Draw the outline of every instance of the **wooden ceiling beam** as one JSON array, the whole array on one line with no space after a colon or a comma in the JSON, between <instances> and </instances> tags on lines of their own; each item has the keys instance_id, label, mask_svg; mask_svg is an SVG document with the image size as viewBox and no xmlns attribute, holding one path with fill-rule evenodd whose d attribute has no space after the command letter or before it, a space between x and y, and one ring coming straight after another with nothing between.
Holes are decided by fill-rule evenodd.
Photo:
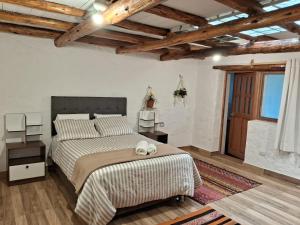
<instances>
[{"instance_id":1,"label":"wooden ceiling beam","mask_svg":"<svg viewBox=\"0 0 300 225\"><path fill-rule=\"evenodd\" d=\"M203 59L211 56L215 54L220 54L224 56L234 55L253 54L281 53L282 52L293 52L300 51L300 40L297 38L293 38L295 39L278 40L259 42L251 43L253 44L240 45L236 47L224 47L218 48L208 49L193 51L178 52L174 51L161 56L162 61L178 59L188 58L192 58Z\"/></svg>"},{"instance_id":2,"label":"wooden ceiling beam","mask_svg":"<svg viewBox=\"0 0 300 225\"><path fill-rule=\"evenodd\" d=\"M167 36L170 31L169 29L162 28L148 25L128 20L124 20L116 24L113 25L119 27L133 31L141 32L154 35L161 36Z\"/></svg>"},{"instance_id":3,"label":"wooden ceiling beam","mask_svg":"<svg viewBox=\"0 0 300 225\"><path fill-rule=\"evenodd\" d=\"M58 13L71 16L82 17L86 14L86 11L81 9L76 8L61 4L46 1L32 0L28 1L18 0L0 0L0 2L12 4L40 10L50 12ZM160 36L167 36L167 34L171 31L168 29L166 29L139 23L127 20L124 20L117 24L115 24L115 26L130 30L137 31Z\"/></svg>"},{"instance_id":4,"label":"wooden ceiling beam","mask_svg":"<svg viewBox=\"0 0 300 225\"><path fill-rule=\"evenodd\" d=\"M41 17L10 12L4 11L0 11L0 20L16 24L21 24L27 26L36 26L41 28L45 28L56 31L66 31L75 26L77 24L68 22ZM102 38L106 39L119 41L136 44L139 43L143 43L147 41L157 40L157 39L145 36L126 33L114 31L106 30L102 29L102 30L94 32L91 36ZM61 32L59 33L55 33L60 35L64 33ZM175 49L182 49L180 46ZM96 40L90 38L88 40ZM165 49L163 52L166 53Z\"/></svg>"},{"instance_id":5,"label":"wooden ceiling beam","mask_svg":"<svg viewBox=\"0 0 300 225\"><path fill-rule=\"evenodd\" d=\"M28 36L35 37L43 38L54 39L58 37L62 32L39 28L31 27L26 26L0 22L0 32L10 33Z\"/></svg>"},{"instance_id":6,"label":"wooden ceiling beam","mask_svg":"<svg viewBox=\"0 0 300 225\"><path fill-rule=\"evenodd\" d=\"M197 26L201 27L206 26L208 27L211 26L206 19L206 18L196 15L191 14L186 12L162 5L157 6L147 10L146 12L156 15L166 18L172 19L178 21L188 24ZM250 36L246 35L243 35L244 39L254 41L252 40L256 40ZM211 46L206 43L202 45L204 45L213 47L216 45L215 44L211 42ZM239 34L235 34L235 36L239 36ZM268 37L266 36L261 36L264 37ZM202 43L197 42L200 44Z\"/></svg>"},{"instance_id":7,"label":"wooden ceiling beam","mask_svg":"<svg viewBox=\"0 0 300 225\"><path fill-rule=\"evenodd\" d=\"M263 13L264 11L261 6L261 5L258 1L254 0L215 0L215 1L227 6L231 8L247 14L252 15L260 13Z\"/></svg>"},{"instance_id":8,"label":"wooden ceiling beam","mask_svg":"<svg viewBox=\"0 0 300 225\"><path fill-rule=\"evenodd\" d=\"M265 12L261 3L256 0L214 0L216 1L241 12L246 13L250 15L253 15L263 13ZM300 34L300 28L293 22L289 22L280 24L278 24L287 30L293 33L297 33Z\"/></svg>"},{"instance_id":9,"label":"wooden ceiling beam","mask_svg":"<svg viewBox=\"0 0 300 225\"><path fill-rule=\"evenodd\" d=\"M54 19L47 18L29 15L18 13L13 12L3 11L0 10L0 20L2 21L6 21L19 24L27 24L41 27L55 30L59 30L64 31L68 30L74 26L74 24L69 22L62 21Z\"/></svg>"},{"instance_id":10,"label":"wooden ceiling beam","mask_svg":"<svg viewBox=\"0 0 300 225\"><path fill-rule=\"evenodd\" d=\"M71 16L82 17L86 14L86 11L73 7L48 1L40 0L25 0L27 1L21 0L0 0L0 2L5 3L7 3L22 6L32 8L49 12L57 13Z\"/></svg>"},{"instance_id":11,"label":"wooden ceiling beam","mask_svg":"<svg viewBox=\"0 0 300 225\"><path fill-rule=\"evenodd\" d=\"M0 22L0 32L10 33L15 34L28 36L33 37L50 39L54 39L60 36L63 32L61 31L56 31L42 28L23 26L25 25L20 25L5 23ZM125 41L106 39L108 38L102 38L91 36L85 36L75 41L77 42L86 44L90 44L103 47L118 48L116 47L130 45L130 43ZM151 53L160 54L158 55L165 54L169 51L166 49L161 49L157 50L151 51Z\"/></svg>"},{"instance_id":12,"label":"wooden ceiling beam","mask_svg":"<svg viewBox=\"0 0 300 225\"><path fill-rule=\"evenodd\" d=\"M271 12L267 12L247 18L233 21L215 26L206 28L205 27L196 31L178 34L161 40L148 42L144 44L140 44L126 47L121 47L117 49L117 53L128 53L146 51L163 48L176 45L195 42L196 41L205 40L213 37L237 33L246 30L270 26L274 24L277 24L282 22L293 21L300 19L300 6L299 5L290 7Z\"/></svg>"},{"instance_id":13,"label":"wooden ceiling beam","mask_svg":"<svg viewBox=\"0 0 300 225\"><path fill-rule=\"evenodd\" d=\"M202 26L207 25L208 23L206 19L200 16L195 15L172 8L169 7L164 5L158 5L156 6L146 10L146 12L159 16L170 19L182 22L186 24L189 24L201 27Z\"/></svg>"},{"instance_id":14,"label":"wooden ceiling beam","mask_svg":"<svg viewBox=\"0 0 300 225\"><path fill-rule=\"evenodd\" d=\"M94 14L98 16L104 21L102 23L96 24L91 17L83 21L79 24L71 29L55 40L55 44L57 47L61 47L84 36L88 35L108 25L112 25L118 23L135 14L139 12L155 6L162 2L162 0L119 0L108 7L103 13L101 12Z\"/></svg>"},{"instance_id":15,"label":"wooden ceiling beam","mask_svg":"<svg viewBox=\"0 0 300 225\"><path fill-rule=\"evenodd\" d=\"M26 26L6 23L1 23L0 21L0 32L10 33L29 36L34 37L51 39L55 39L63 33L62 31L57 31L46 29ZM87 36L77 40L77 42L96 45L99 46L108 47L112 47L116 48L116 47L129 44L128 42L124 42L95 37L89 36Z\"/></svg>"},{"instance_id":16,"label":"wooden ceiling beam","mask_svg":"<svg viewBox=\"0 0 300 225\"><path fill-rule=\"evenodd\" d=\"M268 72L272 71L276 72L281 71L285 71L286 64L282 63L284 64L263 64L245 65L227 65L213 66L213 69L223 70L229 72L234 72L259 71L268 71Z\"/></svg>"},{"instance_id":17,"label":"wooden ceiling beam","mask_svg":"<svg viewBox=\"0 0 300 225\"><path fill-rule=\"evenodd\" d=\"M105 38L113 40L122 40L126 42L135 44L140 43L144 43L148 41L158 40L156 38L152 38L150 37L133 34L126 33L115 31L102 29L102 30L97 31L90 35L97 37L104 38Z\"/></svg>"}]
</instances>

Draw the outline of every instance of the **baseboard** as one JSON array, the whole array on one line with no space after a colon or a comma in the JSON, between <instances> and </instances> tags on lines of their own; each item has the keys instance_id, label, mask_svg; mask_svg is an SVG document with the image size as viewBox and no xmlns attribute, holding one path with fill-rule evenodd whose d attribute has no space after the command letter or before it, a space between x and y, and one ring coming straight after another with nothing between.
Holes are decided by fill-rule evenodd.
<instances>
[{"instance_id":1,"label":"baseboard","mask_svg":"<svg viewBox=\"0 0 300 225\"><path fill-rule=\"evenodd\" d=\"M282 174L268 170L265 169L264 172L264 174L274 177L279 179L284 180L297 185L300 185L300 180L296 178L292 177Z\"/></svg>"}]
</instances>

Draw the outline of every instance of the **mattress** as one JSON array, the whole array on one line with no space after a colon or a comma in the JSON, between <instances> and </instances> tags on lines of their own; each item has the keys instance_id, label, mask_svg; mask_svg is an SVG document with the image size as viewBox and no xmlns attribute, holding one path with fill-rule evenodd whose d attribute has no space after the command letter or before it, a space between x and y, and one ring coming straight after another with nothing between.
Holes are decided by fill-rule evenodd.
<instances>
[{"instance_id":1,"label":"mattress","mask_svg":"<svg viewBox=\"0 0 300 225\"><path fill-rule=\"evenodd\" d=\"M75 210L78 215L89 224L94 225L103 225L111 221L115 214L117 208L129 207L156 200L165 199L178 195L193 196L195 187L201 185L201 178L191 156L186 153L181 155L174 155L144 160L134 161L110 166L96 170L87 179L79 195ZM134 148L137 142L144 140L157 145L161 144L138 134L129 134L131 135L114 136L99 138L72 140L57 142L54 137L51 150L52 157L56 164L60 167L70 181L75 166L76 160L85 155L101 152L118 150L130 148Z\"/></svg>"}]
</instances>

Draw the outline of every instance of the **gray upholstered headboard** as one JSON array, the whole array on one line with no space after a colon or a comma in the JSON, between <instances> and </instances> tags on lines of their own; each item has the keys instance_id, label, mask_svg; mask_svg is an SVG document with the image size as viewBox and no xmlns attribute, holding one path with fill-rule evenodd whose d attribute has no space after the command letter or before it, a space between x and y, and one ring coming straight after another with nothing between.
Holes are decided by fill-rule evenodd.
<instances>
[{"instance_id":1,"label":"gray upholstered headboard","mask_svg":"<svg viewBox=\"0 0 300 225\"><path fill-rule=\"evenodd\" d=\"M89 113L92 120L94 113L103 114L118 114L127 115L127 99L123 97L71 97L51 96L51 122L52 136L56 135L56 131L53 122L56 118L57 114L72 114L85 113Z\"/></svg>"}]
</instances>

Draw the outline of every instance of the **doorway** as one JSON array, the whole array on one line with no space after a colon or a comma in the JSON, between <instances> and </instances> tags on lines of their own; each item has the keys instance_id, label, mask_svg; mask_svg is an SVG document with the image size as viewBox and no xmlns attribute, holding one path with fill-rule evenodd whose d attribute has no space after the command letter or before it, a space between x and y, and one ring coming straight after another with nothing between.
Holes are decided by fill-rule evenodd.
<instances>
[{"instance_id":1,"label":"doorway","mask_svg":"<svg viewBox=\"0 0 300 225\"><path fill-rule=\"evenodd\" d=\"M235 73L233 80L233 92L232 94L230 114L228 116L229 124L228 143L227 154L235 157L240 159L244 159L245 153L246 142L247 132L247 127L248 121L252 119L253 111L254 92L255 78L255 73Z\"/></svg>"},{"instance_id":2,"label":"doorway","mask_svg":"<svg viewBox=\"0 0 300 225\"><path fill-rule=\"evenodd\" d=\"M255 85L255 73L249 72L245 73L235 73L229 75L229 85L228 106L226 135L225 148L225 154L238 158L243 160L245 156L245 152L247 135L247 127L248 121L253 119L253 106L255 103L255 95L254 91Z\"/></svg>"},{"instance_id":3,"label":"doorway","mask_svg":"<svg viewBox=\"0 0 300 225\"><path fill-rule=\"evenodd\" d=\"M220 152L234 157L239 159L244 160L245 156L248 126L248 121L253 120L259 120L276 123L279 115L280 105L284 79L284 72L280 70L265 70L261 71L249 70L234 72L226 72L226 76L224 82L223 102L220 135Z\"/></svg>"}]
</instances>

